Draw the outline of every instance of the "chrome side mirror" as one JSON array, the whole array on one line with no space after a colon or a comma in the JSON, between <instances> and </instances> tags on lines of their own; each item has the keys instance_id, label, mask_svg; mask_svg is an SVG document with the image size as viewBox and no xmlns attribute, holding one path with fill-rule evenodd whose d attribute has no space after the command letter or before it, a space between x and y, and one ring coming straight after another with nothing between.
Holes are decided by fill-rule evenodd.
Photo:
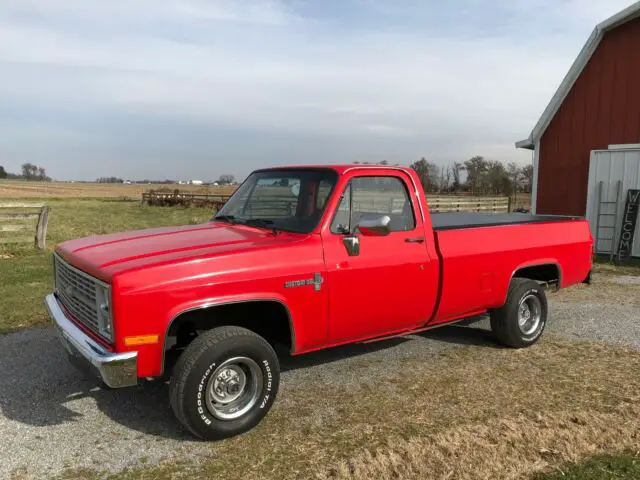
<instances>
[{"instance_id":1,"label":"chrome side mirror","mask_svg":"<svg viewBox=\"0 0 640 480\"><path fill-rule=\"evenodd\" d=\"M380 216L367 219L361 219L355 228L365 236L385 236L391 234L391 218L387 215L380 215Z\"/></svg>"},{"instance_id":2,"label":"chrome side mirror","mask_svg":"<svg viewBox=\"0 0 640 480\"><path fill-rule=\"evenodd\" d=\"M352 235L350 236L343 236L342 240L345 247L349 256L358 256L360 253L360 239L356 236Z\"/></svg>"}]
</instances>

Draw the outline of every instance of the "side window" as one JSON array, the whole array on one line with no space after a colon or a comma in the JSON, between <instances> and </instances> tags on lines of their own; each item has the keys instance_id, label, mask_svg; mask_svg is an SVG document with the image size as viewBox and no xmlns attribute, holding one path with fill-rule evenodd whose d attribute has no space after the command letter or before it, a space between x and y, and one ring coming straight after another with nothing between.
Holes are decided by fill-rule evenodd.
<instances>
[{"instance_id":1,"label":"side window","mask_svg":"<svg viewBox=\"0 0 640 480\"><path fill-rule=\"evenodd\" d=\"M344 194L331 226L331 232L336 233L348 233L353 230L361 218L383 215L388 215L391 219L391 231L409 231L414 229L416 225L413 209L407 190L403 182L398 177L358 177L351 181Z\"/></svg>"}]
</instances>

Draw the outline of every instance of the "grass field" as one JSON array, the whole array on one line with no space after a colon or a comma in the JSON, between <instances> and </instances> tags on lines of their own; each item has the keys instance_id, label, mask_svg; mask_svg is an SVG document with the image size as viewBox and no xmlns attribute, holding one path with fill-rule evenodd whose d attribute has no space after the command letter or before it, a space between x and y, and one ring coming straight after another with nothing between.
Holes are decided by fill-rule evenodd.
<instances>
[{"instance_id":1,"label":"grass field","mask_svg":"<svg viewBox=\"0 0 640 480\"><path fill-rule=\"evenodd\" d=\"M37 252L31 245L19 246L0 246L0 299L0 333L6 332L47 322L42 299L52 289L51 253L55 244L69 239L135 229L172 225L194 224L204 222L211 217L212 212L207 209L197 208L149 207L134 201L121 201L109 199L74 198L76 199L46 199L46 203L51 207L46 252Z\"/></svg>"},{"instance_id":2,"label":"grass field","mask_svg":"<svg viewBox=\"0 0 640 480\"><path fill-rule=\"evenodd\" d=\"M195 185L161 184L103 184L76 182L38 182L12 181L2 180L0 184L0 199L31 198L104 198L108 197L140 199L142 193L154 189L166 188L172 190L178 189L182 191L222 195L228 195L234 191L235 186L199 186Z\"/></svg>"},{"instance_id":3,"label":"grass field","mask_svg":"<svg viewBox=\"0 0 640 480\"><path fill-rule=\"evenodd\" d=\"M1 180L0 185L0 199L10 199L27 198L31 199L62 198L117 198L140 199L142 194L152 189L168 189L173 190L178 189L186 192L216 195L229 195L235 190L236 186L201 186L172 184L162 185L138 184L127 185L123 184L103 184L76 182L34 182ZM530 208L530 194L519 193L513 200L512 208Z\"/></svg>"}]
</instances>

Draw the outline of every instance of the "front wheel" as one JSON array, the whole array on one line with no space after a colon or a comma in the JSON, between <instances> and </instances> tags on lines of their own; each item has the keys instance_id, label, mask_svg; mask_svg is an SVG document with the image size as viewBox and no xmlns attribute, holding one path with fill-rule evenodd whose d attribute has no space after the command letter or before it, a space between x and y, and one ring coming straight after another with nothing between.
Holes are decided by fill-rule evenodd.
<instances>
[{"instance_id":1,"label":"front wheel","mask_svg":"<svg viewBox=\"0 0 640 480\"><path fill-rule=\"evenodd\" d=\"M182 424L195 435L206 440L222 439L244 433L259 423L273 405L279 387L279 364L276 354L268 342L254 332L240 327L224 326L207 331L194 340L180 357L174 368L170 384L170 400L173 411Z\"/></svg>"},{"instance_id":2,"label":"front wheel","mask_svg":"<svg viewBox=\"0 0 640 480\"><path fill-rule=\"evenodd\" d=\"M490 316L492 332L497 340L504 345L515 348L522 348L532 345L538 341L544 331L547 321L548 304L544 289L536 281L520 278L514 278L511 282L505 304L500 308L492 311Z\"/></svg>"}]
</instances>

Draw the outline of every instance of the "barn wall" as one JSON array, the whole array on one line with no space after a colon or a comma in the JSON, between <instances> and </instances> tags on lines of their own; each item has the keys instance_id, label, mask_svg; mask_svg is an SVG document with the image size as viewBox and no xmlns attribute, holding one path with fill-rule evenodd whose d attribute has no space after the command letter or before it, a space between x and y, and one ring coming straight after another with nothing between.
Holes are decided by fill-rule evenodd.
<instances>
[{"instance_id":1,"label":"barn wall","mask_svg":"<svg viewBox=\"0 0 640 480\"><path fill-rule=\"evenodd\" d=\"M605 34L599 45L540 140L537 203L537 214L549 214L585 215L586 205L590 151L597 149L606 149L609 144L639 143L640 136L640 19L636 19Z\"/></svg>"}]
</instances>

